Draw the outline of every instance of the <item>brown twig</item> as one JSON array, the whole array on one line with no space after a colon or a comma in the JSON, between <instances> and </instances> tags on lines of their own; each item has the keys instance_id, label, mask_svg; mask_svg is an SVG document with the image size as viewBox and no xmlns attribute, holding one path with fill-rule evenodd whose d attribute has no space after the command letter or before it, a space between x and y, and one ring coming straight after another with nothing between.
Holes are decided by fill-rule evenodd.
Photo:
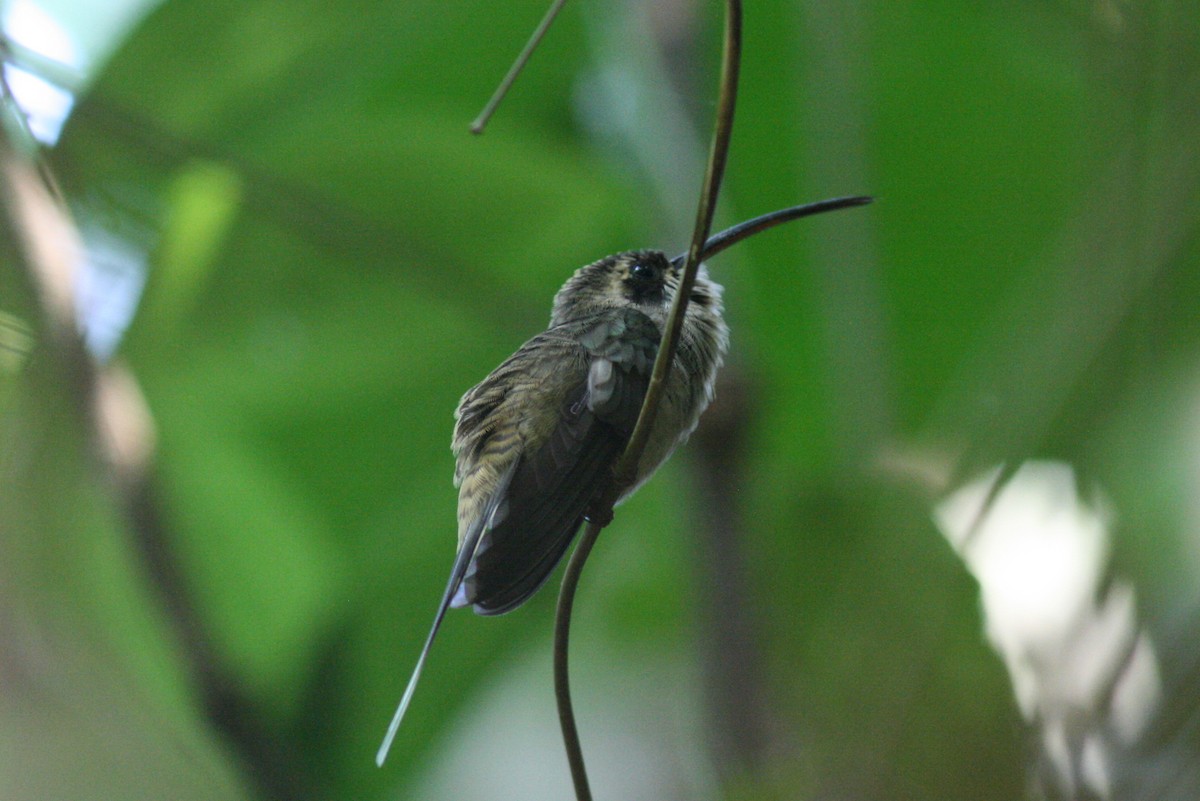
<instances>
[{"instance_id":1,"label":"brown twig","mask_svg":"<svg viewBox=\"0 0 1200 801\"><path fill-rule=\"evenodd\" d=\"M470 131L474 134L482 134L488 122L527 63L532 54L565 4L566 0L555 0L547 12L483 109L470 126Z\"/></svg>"},{"instance_id":2,"label":"brown twig","mask_svg":"<svg viewBox=\"0 0 1200 801\"><path fill-rule=\"evenodd\" d=\"M616 478L609 491L596 506L600 513L592 515L565 570L556 613L554 656L555 691L564 743L578 801L591 801L591 794L572 704L569 683L568 645L574 597L583 567L602 529L611 518L611 511L620 487L627 485L636 471L658 411L664 386L672 366L690 294L709 233L727 158L734 117L741 47L741 0L727 0L722 67L714 133L701 194L691 243L658 351L650 382L638 420L628 445L614 472Z\"/></svg>"}]
</instances>

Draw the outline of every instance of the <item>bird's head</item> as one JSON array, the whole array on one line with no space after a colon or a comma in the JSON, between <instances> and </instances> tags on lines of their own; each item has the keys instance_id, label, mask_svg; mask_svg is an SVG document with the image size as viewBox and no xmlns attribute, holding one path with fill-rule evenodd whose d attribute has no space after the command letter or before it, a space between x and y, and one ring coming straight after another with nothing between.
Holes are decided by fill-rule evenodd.
<instances>
[{"instance_id":1,"label":"bird's head","mask_svg":"<svg viewBox=\"0 0 1200 801\"><path fill-rule=\"evenodd\" d=\"M550 326L582 318L606 309L634 306L659 323L664 319L672 301L680 276L680 262L668 258L661 250L638 250L619 253L596 261L577 270L555 296ZM714 307L719 303L721 288L708 279L706 272L702 267L691 291L690 302L701 308Z\"/></svg>"}]
</instances>

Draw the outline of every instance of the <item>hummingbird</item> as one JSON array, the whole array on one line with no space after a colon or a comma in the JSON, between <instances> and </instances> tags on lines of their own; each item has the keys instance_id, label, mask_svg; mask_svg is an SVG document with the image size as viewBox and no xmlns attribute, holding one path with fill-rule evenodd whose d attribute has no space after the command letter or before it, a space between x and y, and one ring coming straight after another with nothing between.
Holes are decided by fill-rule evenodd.
<instances>
[{"instance_id":1,"label":"hummingbird","mask_svg":"<svg viewBox=\"0 0 1200 801\"><path fill-rule=\"evenodd\" d=\"M480 615L500 615L528 601L553 572L585 518L608 511L593 507L601 496L628 499L689 436L714 396L715 380L729 343L729 330L723 319L722 290L701 264L689 294L681 335L666 381L658 414L634 474L619 484L613 469L626 448L642 407L665 324L681 278L685 254L670 259L660 250L631 250L606 257L578 269L555 295L548 328L528 341L462 397L456 411L452 443L458 499L458 551L428 636L375 761L382 765L411 700L434 639L449 608L470 607ZM750 220L707 239L700 253L702 260L759 231L791 219L869 202L868 197L849 197L793 207Z\"/></svg>"}]
</instances>

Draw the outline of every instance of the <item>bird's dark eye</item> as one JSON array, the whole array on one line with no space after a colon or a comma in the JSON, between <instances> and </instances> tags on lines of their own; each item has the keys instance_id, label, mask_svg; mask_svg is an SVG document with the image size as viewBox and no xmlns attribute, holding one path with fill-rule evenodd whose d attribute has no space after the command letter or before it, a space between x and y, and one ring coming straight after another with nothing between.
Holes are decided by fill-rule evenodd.
<instances>
[{"instance_id":1,"label":"bird's dark eye","mask_svg":"<svg viewBox=\"0 0 1200 801\"><path fill-rule=\"evenodd\" d=\"M656 276L656 270L651 266L641 262L636 262L630 269L631 277L639 281L652 281Z\"/></svg>"}]
</instances>

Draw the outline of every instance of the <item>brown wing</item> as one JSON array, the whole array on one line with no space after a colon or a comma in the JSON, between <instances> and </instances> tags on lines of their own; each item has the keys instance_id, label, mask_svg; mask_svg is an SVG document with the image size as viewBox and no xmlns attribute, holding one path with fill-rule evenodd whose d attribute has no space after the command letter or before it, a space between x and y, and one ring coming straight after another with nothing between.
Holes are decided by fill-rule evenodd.
<instances>
[{"instance_id":1,"label":"brown wing","mask_svg":"<svg viewBox=\"0 0 1200 801\"><path fill-rule=\"evenodd\" d=\"M570 374L575 385L562 395L548 431L542 434L535 425L528 427L533 436L523 441L519 460L501 496L488 499L494 511L482 525L478 541L454 605L472 604L479 614L500 614L519 606L541 586L556 566L581 523L589 505L611 478L612 468L627 443L644 398L659 336L658 328L642 313L632 309L611 310L579 323L553 329L547 334L568 335L583 358L576 363L587 367L582 376L577 365ZM485 443L473 443L486 455L489 446ZM504 425L493 428L503 436Z\"/></svg>"},{"instance_id":2,"label":"brown wing","mask_svg":"<svg viewBox=\"0 0 1200 801\"><path fill-rule=\"evenodd\" d=\"M435 637L448 607L472 604L480 614L498 614L520 605L548 578L577 530L590 502L610 478L612 466L624 448L640 410L659 337L655 324L639 312L629 310L606 312L581 323L560 325L531 340L480 384L465 395L458 409L453 449L458 459L455 480L460 486L460 544L448 584L415 667L376 757L381 766L409 705ZM541 409L547 401L558 412L541 418L520 407L522 403Z\"/></svg>"}]
</instances>

